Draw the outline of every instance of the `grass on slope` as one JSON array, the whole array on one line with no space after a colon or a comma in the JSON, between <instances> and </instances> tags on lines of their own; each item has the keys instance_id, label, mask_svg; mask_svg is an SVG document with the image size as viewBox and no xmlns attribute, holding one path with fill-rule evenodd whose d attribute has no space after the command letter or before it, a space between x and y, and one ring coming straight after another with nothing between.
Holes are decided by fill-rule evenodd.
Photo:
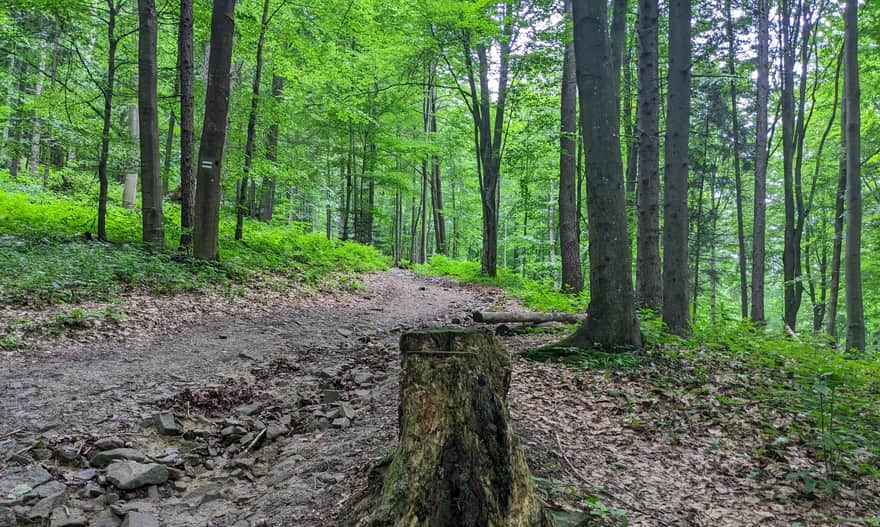
<instances>
[{"instance_id":1,"label":"grass on slope","mask_svg":"<svg viewBox=\"0 0 880 527\"><path fill-rule=\"evenodd\" d=\"M358 244L327 239L320 234L307 232L304 225L269 225L253 220L246 222L243 241L233 241L234 218L224 217L221 221L221 262L206 262L187 257L175 251L180 231L178 206L172 205L166 207L167 252L150 253L140 248L141 216L136 212L111 204L107 217L107 229L111 244L85 241L84 232L95 233L96 206L82 197L74 198L48 192L37 186L0 177L0 303L25 303L70 302L89 298L106 299L133 287L147 287L158 292L199 290L212 285L256 284L269 274L273 284L288 282L312 284L331 274L349 275L384 268L387 261L376 249Z\"/></svg>"}]
</instances>

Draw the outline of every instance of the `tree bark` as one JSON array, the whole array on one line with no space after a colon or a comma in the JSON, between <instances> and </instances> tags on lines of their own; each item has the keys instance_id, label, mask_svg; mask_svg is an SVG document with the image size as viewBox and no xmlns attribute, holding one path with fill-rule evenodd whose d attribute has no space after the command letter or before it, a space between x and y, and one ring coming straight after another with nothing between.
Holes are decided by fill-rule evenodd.
<instances>
[{"instance_id":1,"label":"tree bark","mask_svg":"<svg viewBox=\"0 0 880 527\"><path fill-rule=\"evenodd\" d=\"M689 161L688 149L691 81L691 47L690 34L691 6L689 0L671 0L669 6L669 58L664 177L665 181L664 200L663 316L666 327L671 333L684 334L689 328L688 297L688 219L687 196Z\"/></svg>"},{"instance_id":2,"label":"tree bark","mask_svg":"<svg viewBox=\"0 0 880 527\"><path fill-rule=\"evenodd\" d=\"M841 103L840 133L841 147L838 181L836 192L834 224L834 235L830 276L829 296L827 314L826 333L833 338L836 338L837 330L837 317L839 301L841 263L843 248L844 224L846 211L847 165L846 160L847 144L846 140L847 116L846 89L846 82L844 79L844 88ZM845 56L841 56L841 61L845 60Z\"/></svg>"},{"instance_id":3,"label":"tree bark","mask_svg":"<svg viewBox=\"0 0 880 527\"><path fill-rule=\"evenodd\" d=\"M522 448L511 427L506 401L512 372L509 356L494 337L484 329L428 329L406 334L401 337L401 357L399 435L398 447L386 471L377 503L368 521L370 527L425 525L471 527L551 527L553 522L534 492L531 477Z\"/></svg>"},{"instance_id":4,"label":"tree bark","mask_svg":"<svg viewBox=\"0 0 880 527\"><path fill-rule=\"evenodd\" d=\"M847 0L845 6L845 53L846 103L847 107L846 118L847 127L846 162L847 193L846 197L847 215L845 285L847 317L847 333L846 350L852 352L865 352L866 336L861 276L861 229L862 215L860 170L861 161L860 138L860 86L858 64L858 0Z\"/></svg>"},{"instance_id":5,"label":"tree bark","mask_svg":"<svg viewBox=\"0 0 880 527\"><path fill-rule=\"evenodd\" d=\"M143 243L148 247L156 249L164 249L164 226L162 178L160 171L160 146L158 122L157 87L157 14L154 0L138 0L139 19L140 23L138 43L138 112L140 131L140 175L142 191L142 209Z\"/></svg>"},{"instance_id":6,"label":"tree bark","mask_svg":"<svg viewBox=\"0 0 880 527\"><path fill-rule=\"evenodd\" d=\"M580 99L581 117L586 151L588 215L590 232L602 232L601 236L593 237L589 246L591 299L588 311L588 319L565 344L581 347L590 347L597 344L606 348L641 347L641 337L635 311L631 271L631 249L627 227L625 193L620 153L619 116L616 110L611 52L607 26L606 3L602 0L588 0L573 2L575 56Z\"/></svg>"},{"instance_id":7,"label":"tree bark","mask_svg":"<svg viewBox=\"0 0 880 527\"><path fill-rule=\"evenodd\" d=\"M137 204L137 194L139 177L140 155L138 151L129 161L128 171L124 174L122 202L124 207L130 209L134 209ZM127 112L129 132L129 136L132 142L138 142L140 134L139 112L137 104L133 103L128 105Z\"/></svg>"},{"instance_id":8,"label":"tree bark","mask_svg":"<svg viewBox=\"0 0 880 527\"><path fill-rule=\"evenodd\" d=\"M785 324L795 331L799 306L800 284L797 280L800 257L799 241L796 236L796 227L794 167L795 143L794 129L795 123L794 94L794 75L795 53L793 39L793 34L797 32L797 23L793 28L791 22L794 0L783 0L781 5L782 73L781 107L783 166L784 206L785 215L783 261L784 313L783 317Z\"/></svg>"},{"instance_id":9,"label":"tree bark","mask_svg":"<svg viewBox=\"0 0 880 527\"><path fill-rule=\"evenodd\" d=\"M270 222L274 211L274 207L276 187L276 180L274 175L263 178L262 184L262 191L260 209L260 220L266 222ZM266 159L274 165L277 160L277 154L279 135L279 123L273 122L270 126L267 134L266 149ZM279 101L283 93L284 81L284 77L276 74L272 80L272 95L275 101Z\"/></svg>"},{"instance_id":10,"label":"tree bark","mask_svg":"<svg viewBox=\"0 0 880 527\"><path fill-rule=\"evenodd\" d=\"M109 154L109 147L112 118L112 105L115 85L116 57L118 39L115 35L116 18L118 11L118 6L114 0L107 0L108 12L107 34L108 38L108 56L106 85L103 90L103 121L98 168L99 190L97 228L97 237L99 241L107 242L106 221L107 203L109 183L107 169Z\"/></svg>"},{"instance_id":11,"label":"tree bark","mask_svg":"<svg viewBox=\"0 0 880 527\"><path fill-rule=\"evenodd\" d=\"M725 0L726 30L728 42L728 52L727 61L728 71L731 76L730 87L733 145L733 158L737 227L738 256L737 260L740 280L740 300L741 316L743 320L747 319L749 314L748 297L747 265L747 256L745 240L743 203L743 188L741 170L740 133L736 71L737 40L734 28L731 4L731 0Z\"/></svg>"},{"instance_id":12,"label":"tree bark","mask_svg":"<svg viewBox=\"0 0 880 527\"><path fill-rule=\"evenodd\" d=\"M637 245L636 296L639 303L645 307L657 311L661 308L663 297L661 274L660 245L660 218L659 195L660 184L659 167L659 84L658 61L658 15L659 9L657 0L641 0L638 4L638 24L639 46L638 71L638 163L637 222Z\"/></svg>"},{"instance_id":13,"label":"tree bark","mask_svg":"<svg viewBox=\"0 0 880 527\"><path fill-rule=\"evenodd\" d=\"M576 182L577 90L576 65L571 30L566 30L561 91L560 154L560 176L558 201L559 217L559 234L562 275L562 288L563 292L580 293L583 288L583 278L580 255L580 246L576 199ZM570 27L572 19L571 9L571 0L565 0L564 9L564 17L566 21L566 27Z\"/></svg>"},{"instance_id":14,"label":"tree bark","mask_svg":"<svg viewBox=\"0 0 880 527\"><path fill-rule=\"evenodd\" d=\"M756 111L755 174L751 288L752 292L750 319L754 323L762 325L765 321L765 250L766 228L766 178L768 159L767 141L768 125L769 73L769 0L757 0L758 40Z\"/></svg>"},{"instance_id":15,"label":"tree bark","mask_svg":"<svg viewBox=\"0 0 880 527\"><path fill-rule=\"evenodd\" d=\"M178 39L178 52L180 95L180 176L181 222L180 248L188 253L191 249L194 221L195 180L194 165L194 69L193 46L193 0L181 0Z\"/></svg>"},{"instance_id":16,"label":"tree bark","mask_svg":"<svg viewBox=\"0 0 880 527\"><path fill-rule=\"evenodd\" d=\"M260 92L260 88L263 65L263 50L268 20L269 0L264 0L256 53L256 63L252 87L252 93L250 110L248 122L244 158L243 174L240 182L236 210L236 226L234 236L235 240L241 240L243 236L243 228L244 218L248 211L247 196L252 160L255 144L257 116Z\"/></svg>"},{"instance_id":17,"label":"tree bark","mask_svg":"<svg viewBox=\"0 0 880 527\"><path fill-rule=\"evenodd\" d=\"M28 168L31 176L35 178L39 176L39 172L41 155L41 129L42 123L39 117L35 116L31 130L30 155L28 161ZM40 45L39 69L36 81L34 87L34 98L37 99L42 95L44 82L44 75L46 56L46 43L41 40Z\"/></svg>"},{"instance_id":18,"label":"tree bark","mask_svg":"<svg viewBox=\"0 0 880 527\"><path fill-rule=\"evenodd\" d=\"M219 259L219 211L221 192L221 172L229 103L230 73L234 31L234 0L215 0L213 4L209 69L204 125L200 142L195 205L194 255L201 259L215 260Z\"/></svg>"}]
</instances>

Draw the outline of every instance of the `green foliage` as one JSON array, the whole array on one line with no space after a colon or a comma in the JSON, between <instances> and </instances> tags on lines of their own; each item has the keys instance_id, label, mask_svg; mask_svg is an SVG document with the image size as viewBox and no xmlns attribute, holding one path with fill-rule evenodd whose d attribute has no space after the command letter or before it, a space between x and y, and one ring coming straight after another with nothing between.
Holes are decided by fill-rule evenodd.
<instances>
[{"instance_id":1,"label":"green foliage","mask_svg":"<svg viewBox=\"0 0 880 527\"><path fill-rule=\"evenodd\" d=\"M440 255L430 258L429 264L415 266L416 271L423 275L438 276L448 276L464 282L492 286L504 289L512 296L522 301L525 306L538 311L576 313L585 312L590 299L587 293L572 295L559 292L551 282L530 279L508 269L499 267L497 277L491 277L481 274L480 263L453 259Z\"/></svg>"},{"instance_id":2,"label":"green foliage","mask_svg":"<svg viewBox=\"0 0 880 527\"><path fill-rule=\"evenodd\" d=\"M93 203L51 193L20 184L12 184L0 179L0 303L38 303L73 302L96 298L105 300L135 288L145 288L158 293L181 291L201 291L211 286L250 285L283 286L283 282L313 284L332 274L349 275L383 268L387 262L375 249L358 244L329 240L316 233L307 233L302 225L269 225L253 221L247 225L245 241L222 240L221 262L206 262L174 252L146 252L138 244L141 221L137 213L112 205L108 211L108 236L119 243L108 244L86 241L83 233L93 227L95 215ZM166 217L169 247L175 245L179 228L173 208ZM223 218L223 233L233 233L234 218ZM263 274L277 275L281 280L262 281ZM61 321L64 326L77 320Z\"/></svg>"}]
</instances>

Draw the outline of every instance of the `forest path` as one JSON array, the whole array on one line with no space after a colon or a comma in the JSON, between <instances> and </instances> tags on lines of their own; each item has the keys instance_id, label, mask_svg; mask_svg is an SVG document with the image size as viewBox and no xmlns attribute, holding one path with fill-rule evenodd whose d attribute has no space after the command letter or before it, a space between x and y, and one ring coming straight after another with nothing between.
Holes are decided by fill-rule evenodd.
<instances>
[{"instance_id":1,"label":"forest path","mask_svg":"<svg viewBox=\"0 0 880 527\"><path fill-rule=\"evenodd\" d=\"M50 444L69 444L86 456L97 438L117 436L154 458L175 452L187 468L184 479L173 484L121 494L128 507L157 514L165 527L278 525L313 527L338 525L350 510L349 497L365 484L368 464L393 449L397 430L397 341L401 332L414 327L469 322L468 311L496 306L517 309L499 290L393 270L364 276L362 290L347 294L280 297L254 311L240 300L201 299L217 303L212 315L194 319L181 311L179 317L188 321L168 333L150 330L128 332L123 339L68 343L60 341L0 358L0 458L29 446L43 429ZM654 373L569 369L560 365L533 363L513 354L514 374L509 401L512 418L532 469L549 500L571 506L596 493L603 502L595 507L597 524L612 525L621 513L635 526L668 526L857 525L868 515L859 498L805 499L785 476L792 463L811 467L803 448L793 444L785 450L786 463L757 458L754 453L763 447L751 421L725 414L707 385L661 385ZM221 428L239 424L255 431L290 418L291 432L248 452L230 450ZM185 430L195 430L196 436L158 436L149 416L173 403ZM80 496L72 488L66 506L90 516L106 507L101 497ZM560 335L541 334L503 338L512 352L555 339ZM44 458L43 464L57 479L70 481L78 467ZM325 398L346 400L355 418L335 426L331 424L343 408ZM256 401L260 406L251 417L240 417L236 407ZM13 463L0 461L0 482ZM39 458L50 454L39 448L27 453Z\"/></svg>"}]
</instances>

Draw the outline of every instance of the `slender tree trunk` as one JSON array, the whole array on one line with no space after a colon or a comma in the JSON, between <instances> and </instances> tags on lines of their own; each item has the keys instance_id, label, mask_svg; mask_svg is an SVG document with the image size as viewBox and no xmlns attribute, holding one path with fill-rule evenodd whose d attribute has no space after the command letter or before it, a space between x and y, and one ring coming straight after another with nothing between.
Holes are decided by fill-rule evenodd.
<instances>
[{"instance_id":1,"label":"slender tree trunk","mask_svg":"<svg viewBox=\"0 0 880 527\"><path fill-rule=\"evenodd\" d=\"M354 134L352 125L349 121L349 141L345 180L345 201L343 213L342 227L342 240L349 240L349 228L351 211L352 191L352 176L354 149Z\"/></svg>"},{"instance_id":2,"label":"slender tree trunk","mask_svg":"<svg viewBox=\"0 0 880 527\"><path fill-rule=\"evenodd\" d=\"M167 195L169 189L169 185L171 169L171 165L172 147L174 139L174 136L176 116L174 110L172 109L169 115L164 152L164 156L163 160L164 164L162 172L162 192Z\"/></svg>"},{"instance_id":3,"label":"slender tree trunk","mask_svg":"<svg viewBox=\"0 0 880 527\"><path fill-rule=\"evenodd\" d=\"M448 254L446 228L443 205L441 173L440 160L436 153L431 155L431 183L432 205L436 252L444 255ZM431 137L435 137L438 130L437 125L437 103L435 79L436 75L436 63L432 63L429 77L429 111L430 115L429 130Z\"/></svg>"},{"instance_id":4,"label":"slender tree trunk","mask_svg":"<svg viewBox=\"0 0 880 527\"><path fill-rule=\"evenodd\" d=\"M260 209L260 220L266 222L270 222L274 212L274 208L276 185L276 180L274 176L268 176L263 179ZM273 122L270 126L267 136L266 149L266 159L274 165L277 160L277 153L279 137L279 126L278 122ZM272 80L272 95L276 103L280 100L283 93L284 81L284 77L276 74Z\"/></svg>"},{"instance_id":5,"label":"slender tree trunk","mask_svg":"<svg viewBox=\"0 0 880 527\"><path fill-rule=\"evenodd\" d=\"M7 157L9 150L8 148L11 135L11 131L14 120L14 115L10 115L5 121L3 126L2 141L0 144L0 158L3 158L7 167L10 165L10 161ZM11 76L15 76L19 68L16 60L16 56L18 45L14 41L12 51L9 55L9 67L8 71ZM6 99L5 103L8 108L13 108L19 95L17 89L17 84L13 82L6 95Z\"/></svg>"},{"instance_id":6,"label":"slender tree trunk","mask_svg":"<svg viewBox=\"0 0 880 527\"><path fill-rule=\"evenodd\" d=\"M560 177L558 202L559 214L559 234L562 271L562 290L566 292L579 293L583 288L583 278L580 257L580 246L576 198L577 176L576 172L577 100L577 84L574 46L570 31L566 31L561 92L560 155ZM567 22L571 21L571 0L565 0L564 9Z\"/></svg>"},{"instance_id":7,"label":"slender tree trunk","mask_svg":"<svg viewBox=\"0 0 880 527\"><path fill-rule=\"evenodd\" d=\"M42 123L40 117L34 116L31 133L30 152L28 163L28 168L31 176L35 178L39 176L39 172L41 155L41 129ZM39 71L37 77L34 87L34 98L39 99L43 92L45 64L46 58L46 43L41 40L40 45Z\"/></svg>"},{"instance_id":8,"label":"slender tree trunk","mask_svg":"<svg viewBox=\"0 0 880 527\"><path fill-rule=\"evenodd\" d=\"M836 338L837 330L837 317L839 301L841 263L843 248L844 224L846 211L847 165L846 158L848 149L846 137L847 127L847 106L846 83L844 79L844 93L841 103L840 133L841 141L841 153L839 165L839 172L835 203L834 230L834 235L830 276L829 297L827 312L828 313L826 331L832 338Z\"/></svg>"},{"instance_id":9,"label":"slender tree trunk","mask_svg":"<svg viewBox=\"0 0 880 527\"><path fill-rule=\"evenodd\" d=\"M763 324L765 320L765 297L764 293L765 281L766 196L766 178L768 158L767 144L768 124L769 76L769 0L757 0L758 40L756 111L755 178L751 284L752 294L750 319L757 324Z\"/></svg>"},{"instance_id":10,"label":"slender tree trunk","mask_svg":"<svg viewBox=\"0 0 880 527\"><path fill-rule=\"evenodd\" d=\"M782 54L782 90L781 88L783 167L784 204L785 217L783 259L784 283L784 322L791 330L796 330L798 303L797 299L800 284L796 282L799 257L799 246L795 230L796 214L795 208L794 169L795 142L794 131L795 120L794 97L794 71L795 55L792 35L797 32L791 22L794 0L783 0L780 16L781 22Z\"/></svg>"},{"instance_id":11,"label":"slender tree trunk","mask_svg":"<svg viewBox=\"0 0 880 527\"><path fill-rule=\"evenodd\" d=\"M860 140L860 86L858 64L858 0L847 0L845 10L845 66L847 115L846 119L847 133L846 161L847 165L847 217L845 286L847 317L847 335L846 350L852 352L864 352L866 347L866 333L862 292L861 265L861 226L862 218L860 165L861 161Z\"/></svg>"},{"instance_id":12,"label":"slender tree trunk","mask_svg":"<svg viewBox=\"0 0 880 527\"><path fill-rule=\"evenodd\" d=\"M692 310L693 316L697 317L699 304L701 261L704 231L703 213L705 174L706 167L700 171L699 183L697 192L696 231L695 235L694 254L693 289ZM706 134L707 150L708 148L708 114L706 121L707 127Z\"/></svg>"},{"instance_id":13,"label":"slender tree trunk","mask_svg":"<svg viewBox=\"0 0 880 527\"><path fill-rule=\"evenodd\" d=\"M663 296L661 274L660 246L659 165L659 102L658 43L658 0L641 0L638 4L638 23L639 45L638 73L638 158L637 227L637 243L636 298L643 306L658 312L661 308Z\"/></svg>"},{"instance_id":14,"label":"slender tree trunk","mask_svg":"<svg viewBox=\"0 0 880 527\"><path fill-rule=\"evenodd\" d=\"M116 65L116 55L118 40L115 35L116 16L118 7L113 0L107 0L108 10L108 22L107 26L108 44L107 82L103 92L104 105L101 144L98 167L99 193L97 228L97 237L99 241L108 241L106 230L106 221L108 190L109 185L107 169L109 154L109 147L113 108L112 107L115 81Z\"/></svg>"},{"instance_id":15,"label":"slender tree trunk","mask_svg":"<svg viewBox=\"0 0 880 527\"><path fill-rule=\"evenodd\" d=\"M247 203L247 196L252 159L255 145L257 114L260 94L260 87L263 64L263 50L268 20L269 0L264 0L256 54L256 63L252 87L252 94L245 148L243 173L240 183L236 211L236 217L235 240L242 240L243 230L244 217L249 211Z\"/></svg>"},{"instance_id":16,"label":"slender tree trunk","mask_svg":"<svg viewBox=\"0 0 880 527\"><path fill-rule=\"evenodd\" d=\"M23 95L26 89L26 64L20 63L17 73L17 88L15 91L15 108L10 117L11 124L12 146L9 156L9 172L10 178L15 179L19 173L21 159L20 159L22 147L21 142L22 138L24 117L23 112Z\"/></svg>"},{"instance_id":17,"label":"slender tree trunk","mask_svg":"<svg viewBox=\"0 0 880 527\"><path fill-rule=\"evenodd\" d=\"M140 25L138 43L138 119L140 130L140 175L142 191L142 207L143 243L150 248L164 249L164 225L162 180L160 170L160 145L158 123L157 84L157 38L158 34L157 13L154 0L138 0L138 8Z\"/></svg>"},{"instance_id":18,"label":"slender tree trunk","mask_svg":"<svg viewBox=\"0 0 880 527\"><path fill-rule=\"evenodd\" d=\"M194 150L194 69L193 46L193 0L181 0L178 39L178 52L180 95L180 188L181 210L181 225L180 248L188 253L191 249L194 220L195 183Z\"/></svg>"},{"instance_id":19,"label":"slender tree trunk","mask_svg":"<svg viewBox=\"0 0 880 527\"><path fill-rule=\"evenodd\" d=\"M139 177L140 155L138 152L129 161L128 171L124 174L122 202L124 207L130 209L134 209L137 204L137 194ZM127 112L129 132L129 136L132 142L139 142L140 130L138 107L136 103L128 104Z\"/></svg>"},{"instance_id":20,"label":"slender tree trunk","mask_svg":"<svg viewBox=\"0 0 880 527\"><path fill-rule=\"evenodd\" d=\"M669 61L665 153L664 226L663 295L663 319L669 331L680 334L685 333L689 327L688 300L688 219L687 196L689 161L688 141L689 131L691 76L691 46L690 35L691 5L689 0L671 0L669 6Z\"/></svg>"},{"instance_id":21,"label":"slender tree trunk","mask_svg":"<svg viewBox=\"0 0 880 527\"><path fill-rule=\"evenodd\" d=\"M733 154L737 231L738 253L737 259L740 282L740 300L741 316L744 321L749 317L747 268L747 253L745 239L743 200L743 190L741 168L740 133L736 68L737 41L734 29L733 18L731 10L731 0L725 0L726 30L728 42L728 55L727 59L728 71L731 76L730 87L733 145Z\"/></svg>"},{"instance_id":22,"label":"slender tree trunk","mask_svg":"<svg viewBox=\"0 0 880 527\"><path fill-rule=\"evenodd\" d=\"M421 181L420 216L419 225L420 223L419 238L419 249L417 263L425 263L427 259L427 216L426 212L427 206L427 188L428 184L427 167L427 162L423 162L421 176Z\"/></svg>"},{"instance_id":23,"label":"slender tree trunk","mask_svg":"<svg viewBox=\"0 0 880 527\"><path fill-rule=\"evenodd\" d=\"M626 214L626 202L620 150L619 117L615 103L615 82L607 24L606 3L602 0L588 0L573 2L575 56L580 99L581 117L584 133L587 167L587 192L590 232L601 232L603 236L593 237L590 244L590 283L591 297L587 320L565 344L581 347L590 347L596 344L608 348L628 347L637 348L641 347L641 338L635 310L631 271L631 246L629 241Z\"/></svg>"},{"instance_id":24,"label":"slender tree trunk","mask_svg":"<svg viewBox=\"0 0 880 527\"><path fill-rule=\"evenodd\" d=\"M49 118L46 134L45 144L49 150L49 158L44 167L43 174L43 186L46 187L49 183L50 167L55 163L57 159L56 155L60 150L54 142L54 131L53 120ZM58 36L59 30L53 30L52 49L52 56L50 68L50 92L54 94L56 85L57 75L58 56L60 52L58 44ZM60 162L55 166L61 166Z\"/></svg>"},{"instance_id":25,"label":"slender tree trunk","mask_svg":"<svg viewBox=\"0 0 880 527\"><path fill-rule=\"evenodd\" d=\"M221 192L221 175L223 151L226 137L226 130L229 101L230 74L234 29L234 0L214 0L212 15L210 59L204 124L200 143L195 206L194 255L199 258L213 260L219 259L219 212Z\"/></svg>"}]
</instances>

